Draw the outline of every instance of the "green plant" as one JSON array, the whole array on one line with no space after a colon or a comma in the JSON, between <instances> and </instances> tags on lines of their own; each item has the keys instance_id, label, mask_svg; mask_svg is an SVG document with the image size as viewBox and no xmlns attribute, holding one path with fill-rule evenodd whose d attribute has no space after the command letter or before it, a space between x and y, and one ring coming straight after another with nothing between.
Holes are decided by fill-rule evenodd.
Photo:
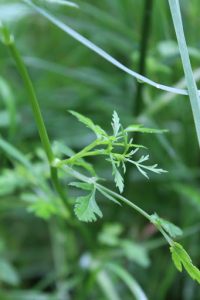
<instances>
[{"instance_id":1,"label":"green plant","mask_svg":"<svg viewBox=\"0 0 200 300\"><path fill-rule=\"evenodd\" d=\"M24 85L28 92L33 112L43 148L46 154L51 174L51 179L58 194L62 200L62 205L58 204L54 206L51 201L48 203L41 197L24 194L24 198L29 199L33 204L29 207L29 211L34 211L37 215L46 219L55 214L60 216L63 205L67 206L67 211L70 215L71 207L66 198L66 193L58 177L58 171L60 170L70 176L70 186L80 189L85 195L76 197L74 211L79 220L87 222L96 221L98 217L102 218L103 212L95 197L98 193L113 202L120 205L124 203L138 212L157 228L164 237L170 248L174 264L180 272L183 266L190 276L199 283L200 281L200 272L192 263L191 259L180 244L174 241L177 237L181 236L182 232L178 227L160 217L156 213L149 214L134 203L121 195L124 188L124 181L123 176L126 171L126 164L134 165L144 177L148 177L148 172L153 172L159 174L166 172L155 165L146 165L149 155L142 155L138 158L138 154L146 150L143 145L133 143L134 141L129 137L129 133L135 132L142 133L162 133L162 131L144 127L140 125L131 125L124 128L121 124L118 114L114 111L112 118L112 126L113 130L112 134L108 134L103 128L98 125L94 124L92 120L74 111L70 111L77 119L93 131L96 136L95 140L77 153L70 152L67 158L55 154L50 143L46 128L32 84L22 58L15 46L14 40L5 26L1 25L1 31L4 44L9 48L24 81ZM24 1L30 4L38 11L56 25L121 69L142 81L169 92L174 92L178 94L187 94L187 91L177 88L167 87L156 83L132 71L121 64L102 50L73 31L43 9L33 5L30 1ZM84 159L98 157L104 157L111 167L115 184L120 193L120 195L106 186L106 180L98 177L93 166ZM189 93L194 113L196 123L198 126L198 108L198 92L192 77L192 73L187 56L187 51L182 54L185 67L185 71L188 81ZM125 273L119 266L112 266L112 264L107 266L126 282L127 286L134 286L134 282L130 280L129 274ZM171 1L172 12L178 12L178 0L175 5ZM180 15L175 15L175 25L180 25ZM104 286L102 273L99 273L98 281ZM2 140L0 147L10 149L8 145ZM18 153L13 155L18 157L19 161L23 161ZM98 270L98 261L92 262ZM117 297L109 285L113 297ZM69 215L63 214L65 219L69 219ZM71 181L71 177L79 181ZM105 181L105 185L101 184L100 181ZM63 0L58 3L64 4ZM179 32L181 28L177 27ZM182 46L180 42L180 50ZM186 49L185 44L183 49Z\"/></svg>"}]
</instances>

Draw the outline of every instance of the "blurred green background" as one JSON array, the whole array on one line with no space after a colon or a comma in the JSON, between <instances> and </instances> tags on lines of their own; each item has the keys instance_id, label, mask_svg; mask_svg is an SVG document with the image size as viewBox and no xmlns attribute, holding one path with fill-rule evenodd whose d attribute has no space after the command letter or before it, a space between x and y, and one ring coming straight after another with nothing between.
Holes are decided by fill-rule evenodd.
<instances>
[{"instance_id":1,"label":"blurred green background","mask_svg":"<svg viewBox=\"0 0 200 300\"><path fill-rule=\"evenodd\" d=\"M113 300L146 299L140 289L152 300L200 300L200 291L197 283L193 282L185 273L178 273L172 264L168 248L158 233L141 216L125 207L121 208L103 199L99 199L105 216L96 223L87 224L79 223L80 231L67 216L67 212L47 183L49 179L48 166L41 145L28 101L26 91L6 47L0 44L0 167L0 300L51 300L84 299ZM22 54L31 76L54 149L56 153L68 152L72 149L76 152L93 140L93 134L70 115L67 110L72 109L92 118L94 122L109 130L113 110L117 111L125 125L132 123L139 123L155 128L167 129L170 131L162 135L135 135L136 142L147 146L151 160L169 172L163 175L151 175L148 181L134 168L129 169L125 194L131 200L150 213L155 212L183 228L184 234L181 241L190 253L196 265L200 264L199 248L200 176L199 168L200 162L199 152L190 105L188 97L163 92L137 81L70 37L20 1L0 1L0 19L7 23L15 37L16 45ZM151 25L142 35L142 25L144 21L145 0L87 0L77 2L79 9L36 1L62 21L96 44L132 70L139 71L142 58L146 66L145 75L158 83L185 88L182 68L167 0L154 0L150 11ZM197 83L200 79L200 35L199 0L181 1L185 32L193 68ZM110 167L100 159L91 159L98 174L106 178L108 187L114 188ZM16 154L5 150L5 140L21 152L20 159L16 159ZM145 56L141 57L141 43L148 40ZM69 202L73 202L76 191L70 188L69 195ZM67 188L68 178L62 177L62 184Z\"/></svg>"}]
</instances>

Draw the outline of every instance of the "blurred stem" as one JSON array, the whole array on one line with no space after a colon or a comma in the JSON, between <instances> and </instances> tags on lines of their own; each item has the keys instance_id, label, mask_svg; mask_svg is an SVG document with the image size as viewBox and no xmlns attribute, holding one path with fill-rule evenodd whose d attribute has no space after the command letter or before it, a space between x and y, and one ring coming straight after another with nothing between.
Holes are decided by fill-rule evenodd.
<instances>
[{"instance_id":1,"label":"blurred stem","mask_svg":"<svg viewBox=\"0 0 200 300\"><path fill-rule=\"evenodd\" d=\"M153 0L145 0L144 5L143 17L140 36L141 36L140 49L139 48L140 57L139 62L138 73L144 76L146 76L146 61L148 49L148 45L151 29L152 18L153 4ZM137 82L137 89L134 104L133 112L135 116L137 116L141 113L143 100L142 98L142 94L144 85L139 82Z\"/></svg>"},{"instance_id":2,"label":"blurred stem","mask_svg":"<svg viewBox=\"0 0 200 300\"><path fill-rule=\"evenodd\" d=\"M68 205L65 198L65 194L59 182L58 177L57 169L52 166L52 162L55 160L46 128L42 115L33 85L25 65L18 50L15 45L14 38L10 33L7 27L0 24L0 30L2 37L3 43L8 47L13 58L16 64L18 71L22 78L27 91L35 120L43 148L46 154L50 167L51 179L53 183L55 189L63 201L68 208Z\"/></svg>"},{"instance_id":3,"label":"blurred stem","mask_svg":"<svg viewBox=\"0 0 200 300\"><path fill-rule=\"evenodd\" d=\"M148 49L148 44L150 36L151 30L152 17L153 7L153 1L155 0L144 0L144 6L142 22L141 27L141 31L140 35L141 37L139 53L140 54L138 70L138 73L144 76L146 76L146 61ZM133 104L133 116L137 118L141 113L143 108L143 90L144 86L141 82L137 81L137 86L136 93ZM130 166L128 166L127 169L124 180L125 184L125 189L124 194L128 197L130 190L132 186L130 176ZM138 135L133 133L132 138L134 138L134 143L138 144Z\"/></svg>"}]
</instances>

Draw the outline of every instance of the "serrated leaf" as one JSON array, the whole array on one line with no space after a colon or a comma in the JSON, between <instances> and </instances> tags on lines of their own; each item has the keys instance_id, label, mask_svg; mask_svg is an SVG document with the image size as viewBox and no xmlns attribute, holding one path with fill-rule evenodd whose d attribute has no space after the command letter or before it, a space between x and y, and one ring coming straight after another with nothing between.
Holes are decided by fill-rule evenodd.
<instances>
[{"instance_id":1,"label":"serrated leaf","mask_svg":"<svg viewBox=\"0 0 200 300\"><path fill-rule=\"evenodd\" d=\"M182 245L176 242L173 242L172 247L171 245L170 250L172 255L172 259L176 267L180 272L182 271L182 267L184 267L187 272L193 280L196 280L200 285L200 270L195 266L194 266L190 257L186 251L182 246Z\"/></svg>"},{"instance_id":2,"label":"serrated leaf","mask_svg":"<svg viewBox=\"0 0 200 300\"><path fill-rule=\"evenodd\" d=\"M103 215L99 207L96 202L95 197L95 188L90 194L86 196L78 197L75 204L75 208L74 210L76 215L80 221L89 222L96 221L98 216L101 218Z\"/></svg>"},{"instance_id":3,"label":"serrated leaf","mask_svg":"<svg viewBox=\"0 0 200 300\"><path fill-rule=\"evenodd\" d=\"M110 160L108 161L111 161L112 167L112 175L113 173L115 183L118 188L121 194L123 192L124 186L124 180L122 176L118 170L113 159L112 155L110 155Z\"/></svg>"},{"instance_id":4,"label":"serrated leaf","mask_svg":"<svg viewBox=\"0 0 200 300\"><path fill-rule=\"evenodd\" d=\"M177 237L178 236L182 235L182 231L179 227L168 221L162 218L160 218L156 213L152 215L151 216L151 222L156 225L160 226L173 238Z\"/></svg>"},{"instance_id":5,"label":"serrated leaf","mask_svg":"<svg viewBox=\"0 0 200 300\"><path fill-rule=\"evenodd\" d=\"M80 182L72 182L68 184L71 186L72 186L85 190L91 190L89 191L93 190L93 185L88 183Z\"/></svg>"},{"instance_id":6,"label":"serrated leaf","mask_svg":"<svg viewBox=\"0 0 200 300\"><path fill-rule=\"evenodd\" d=\"M98 125L95 125L91 119L82 115L82 114L76 112L71 110L69 110L70 113L78 119L78 120L89 128L96 134L97 138L99 138L103 136L107 136L106 132Z\"/></svg>"},{"instance_id":7,"label":"serrated leaf","mask_svg":"<svg viewBox=\"0 0 200 300\"><path fill-rule=\"evenodd\" d=\"M119 117L116 111L114 111L112 116L112 120L113 122L111 124L113 129L113 133L115 137L117 136L121 126Z\"/></svg>"},{"instance_id":8,"label":"serrated leaf","mask_svg":"<svg viewBox=\"0 0 200 300\"><path fill-rule=\"evenodd\" d=\"M182 272L182 265L180 260L179 257L175 251L171 251L172 259L174 264L178 270L178 271Z\"/></svg>"},{"instance_id":9,"label":"serrated leaf","mask_svg":"<svg viewBox=\"0 0 200 300\"><path fill-rule=\"evenodd\" d=\"M149 155L145 155L147 156L143 156L137 161L136 161L126 158L125 161L130 162L128 163L134 164L141 173L141 174L147 178L149 178L147 172L144 170L147 170L157 174L166 173L167 173L167 171L156 167L159 166L156 164L148 166L150 165L146 165L142 163L146 161L149 159Z\"/></svg>"},{"instance_id":10,"label":"serrated leaf","mask_svg":"<svg viewBox=\"0 0 200 300\"><path fill-rule=\"evenodd\" d=\"M116 186L119 190L121 194L122 193L124 189L124 180L122 176L118 170L113 162L112 163L113 171L114 179Z\"/></svg>"},{"instance_id":11,"label":"serrated leaf","mask_svg":"<svg viewBox=\"0 0 200 300\"><path fill-rule=\"evenodd\" d=\"M128 126L125 130L125 132L133 132L148 133L153 133L158 134L163 133L169 131L167 130L162 130L150 128L143 127L143 126L139 124L137 125L132 125Z\"/></svg>"},{"instance_id":12,"label":"serrated leaf","mask_svg":"<svg viewBox=\"0 0 200 300\"><path fill-rule=\"evenodd\" d=\"M124 180L122 176L118 170L117 169L116 167L113 171L114 173L114 178L116 185L119 189L120 193L122 193L124 189Z\"/></svg>"}]
</instances>

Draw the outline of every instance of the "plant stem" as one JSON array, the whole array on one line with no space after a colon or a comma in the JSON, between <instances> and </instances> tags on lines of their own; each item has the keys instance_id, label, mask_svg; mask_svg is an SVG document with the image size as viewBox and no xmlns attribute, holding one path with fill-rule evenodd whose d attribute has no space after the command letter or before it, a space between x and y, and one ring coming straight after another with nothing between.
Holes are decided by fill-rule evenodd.
<instances>
[{"instance_id":1,"label":"plant stem","mask_svg":"<svg viewBox=\"0 0 200 300\"><path fill-rule=\"evenodd\" d=\"M141 33L140 52L139 50L140 55L138 71L138 73L144 76L146 76L146 62L148 47L148 45L151 29L152 12L153 8L153 0L145 0L144 7L143 17L141 29ZM138 116L140 114L142 107L142 94L144 85L139 82L137 84L137 90L134 103L134 107L133 111L134 115Z\"/></svg>"},{"instance_id":2,"label":"plant stem","mask_svg":"<svg viewBox=\"0 0 200 300\"><path fill-rule=\"evenodd\" d=\"M108 195L107 198L110 199L111 197L115 200L117 201L117 199L129 206L135 210L143 216L155 226L161 233L169 244L171 245L173 241L172 240L169 236L160 226L156 226L156 224L152 223L151 215L150 215L138 206L126 198L100 184L96 182L96 178L91 178L84 175L68 166L64 165L66 166L62 167L67 173L76 178L86 183L94 184L94 185L98 191L104 195L106 198L106 194Z\"/></svg>"},{"instance_id":3,"label":"plant stem","mask_svg":"<svg viewBox=\"0 0 200 300\"><path fill-rule=\"evenodd\" d=\"M79 152L67 159L60 161L56 163L56 167L61 167L62 165L69 164L73 164L73 162L87 155L87 153L95 147L100 143L98 139L97 139L90 144L84 148Z\"/></svg>"},{"instance_id":4,"label":"plant stem","mask_svg":"<svg viewBox=\"0 0 200 300\"><path fill-rule=\"evenodd\" d=\"M8 47L13 58L16 64L18 71L22 78L28 94L29 95L29 99L32 109L36 124L38 130L42 145L47 157L49 163L51 176L52 181L55 189L63 201L66 206L68 206L65 198L65 194L62 188L58 179L57 169L51 165L55 158L53 153L48 135L42 115L33 85L25 65L17 48L16 48L13 36L10 33L7 27L2 25L0 26L4 44Z\"/></svg>"},{"instance_id":5,"label":"plant stem","mask_svg":"<svg viewBox=\"0 0 200 300\"><path fill-rule=\"evenodd\" d=\"M150 215L147 213L142 209L130 201L126 198L120 195L105 187L104 186L97 183L96 182L97 189L100 191L102 189L106 192L118 199L125 203L129 206L131 207L142 215L147 219L150 221L151 221Z\"/></svg>"},{"instance_id":6,"label":"plant stem","mask_svg":"<svg viewBox=\"0 0 200 300\"><path fill-rule=\"evenodd\" d=\"M148 44L151 31L151 26L153 7L153 0L144 0L143 19L142 17L141 31L140 35L141 37L139 53L140 54L138 70L139 74L146 76L146 64L148 48ZM139 81L137 81L137 86L133 104L133 116L137 118L141 113L142 112L143 104L143 91L144 85ZM131 173L131 166L128 166L126 172L124 179L125 184L125 188L124 193L127 197L131 191L132 187L130 175ZM139 142L138 135L137 133L133 133L131 137L134 139L134 143L138 144Z\"/></svg>"}]
</instances>

